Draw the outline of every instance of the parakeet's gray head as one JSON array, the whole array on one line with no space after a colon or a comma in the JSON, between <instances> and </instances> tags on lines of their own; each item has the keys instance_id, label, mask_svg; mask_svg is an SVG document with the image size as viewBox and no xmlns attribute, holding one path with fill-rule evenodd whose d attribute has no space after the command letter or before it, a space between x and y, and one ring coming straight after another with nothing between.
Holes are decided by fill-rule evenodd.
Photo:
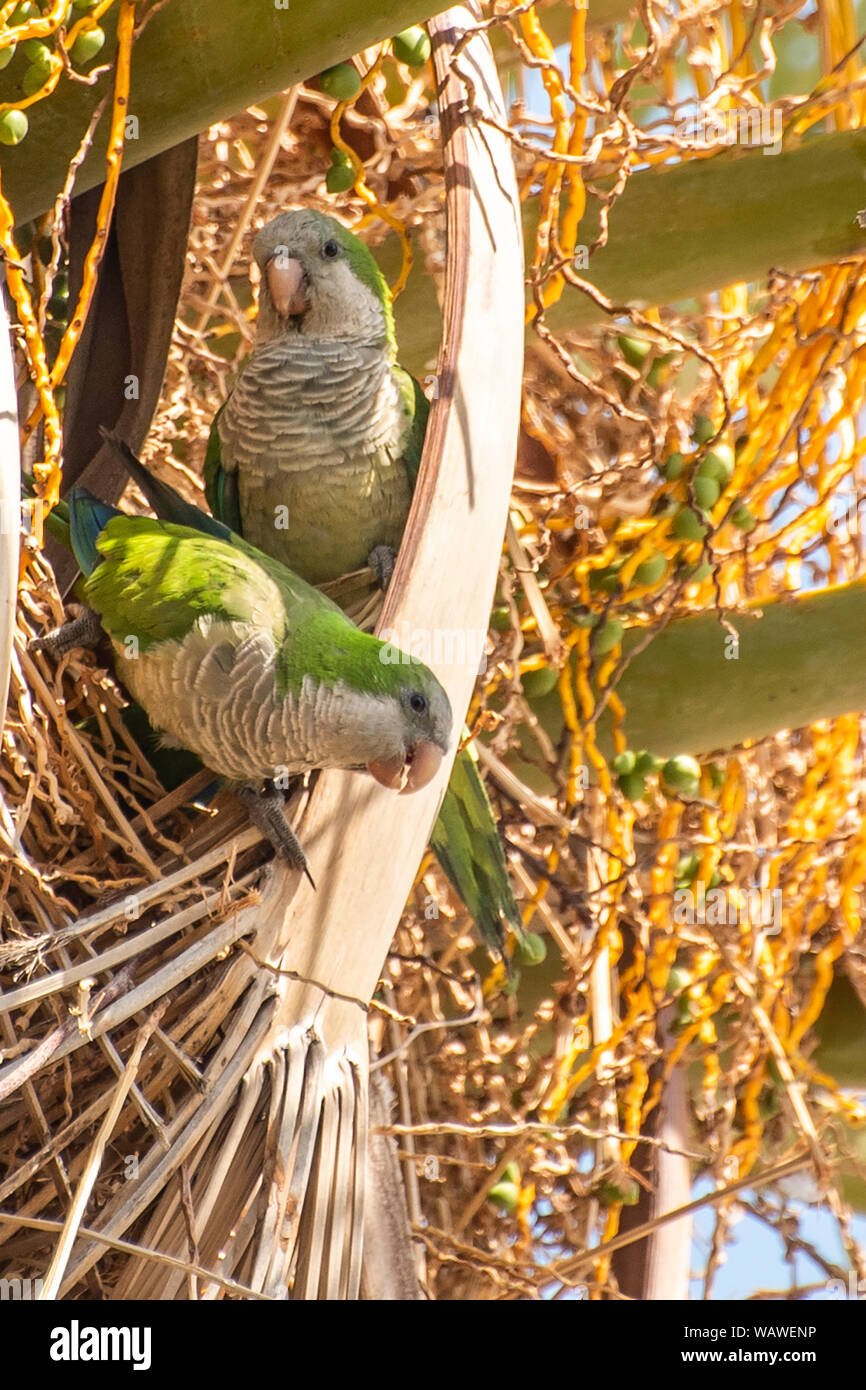
<instances>
[{"instance_id":1,"label":"parakeet's gray head","mask_svg":"<svg viewBox=\"0 0 866 1390\"><path fill-rule=\"evenodd\" d=\"M391 709L382 726L383 737L382 754L367 761L367 768L379 782L402 793L416 791L429 783L436 774L450 742L453 719L448 696L432 672L422 663L404 659L397 664L385 664L377 693Z\"/></svg>"},{"instance_id":2,"label":"parakeet's gray head","mask_svg":"<svg viewBox=\"0 0 866 1390\"><path fill-rule=\"evenodd\" d=\"M294 209L279 214L257 234L252 250L261 273L261 283L257 340L259 344L281 336L299 334L314 338L393 343L393 320L389 289L369 249L352 233L326 214L311 209Z\"/></svg>"}]
</instances>

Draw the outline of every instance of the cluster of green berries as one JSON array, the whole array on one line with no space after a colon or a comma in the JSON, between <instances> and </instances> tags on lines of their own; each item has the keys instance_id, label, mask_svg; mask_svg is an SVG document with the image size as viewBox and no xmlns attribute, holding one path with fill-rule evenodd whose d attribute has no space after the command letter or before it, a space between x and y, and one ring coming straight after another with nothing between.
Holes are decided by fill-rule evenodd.
<instances>
[{"instance_id":1,"label":"cluster of green berries","mask_svg":"<svg viewBox=\"0 0 866 1390\"><path fill-rule=\"evenodd\" d=\"M33 96L44 86L51 72L53 55L50 43L38 38L31 38L0 50L0 69L6 68L19 48L27 64L19 80L19 89L25 97ZM97 23L88 21L68 50L70 59L78 66L85 66L99 54L105 43L105 33ZM0 114L0 143L9 146L18 145L25 137L30 127L26 111L14 108ZM23 0L10 15L8 22L9 27L21 25L40 16L42 10L31 0ZM63 19L63 27L68 30L82 19L85 13L95 7L97 0L72 0Z\"/></svg>"},{"instance_id":2,"label":"cluster of green berries","mask_svg":"<svg viewBox=\"0 0 866 1390\"><path fill-rule=\"evenodd\" d=\"M353 63L341 62L319 73L318 83L321 90L338 102L353 101L361 92L361 77ZM430 40L425 30L420 26L413 26L392 38L392 51L396 59L412 68L422 68L429 60L431 49ZM336 194L346 192L352 188L355 182L355 174L351 161L344 151L332 146L331 155L331 164L326 174L325 182L329 193Z\"/></svg>"},{"instance_id":3,"label":"cluster of green berries","mask_svg":"<svg viewBox=\"0 0 866 1390\"><path fill-rule=\"evenodd\" d=\"M686 542L702 541L709 532L704 518L712 509L730 482L734 469L734 453L727 444L719 443L700 462L692 480L694 501L698 506L682 505L675 499L667 498L662 503L662 509L674 518L671 529L672 538ZM660 386L665 368L676 358L676 352L660 353L652 341L623 334L616 338L624 359L631 367L644 373L645 384L650 387ZM681 452L670 455L661 466L661 473L670 482L682 477L687 462ZM698 414L695 420L692 436L697 447L708 443L715 433L715 428L708 417ZM757 524L757 520L747 506L740 504L731 514L730 521L743 532L750 532ZM649 584L657 582L636 577L636 582Z\"/></svg>"},{"instance_id":4,"label":"cluster of green berries","mask_svg":"<svg viewBox=\"0 0 866 1390\"><path fill-rule=\"evenodd\" d=\"M625 750L614 757L611 765L617 776L617 783L622 794L631 801L638 801L646 794L646 778L659 772L662 789L669 794L690 797L697 796L699 789L701 770L696 760L688 755L678 755L666 760L657 757L646 750Z\"/></svg>"},{"instance_id":5,"label":"cluster of green berries","mask_svg":"<svg viewBox=\"0 0 866 1390\"><path fill-rule=\"evenodd\" d=\"M692 478L692 489L698 511L689 506L681 506L673 499L666 499L665 506L675 512L670 534L675 538L684 541L701 541L709 530L703 518L714 506L731 481L735 464L734 452L729 445L719 442L703 457ZM686 461L682 453L676 452L668 456L661 468L662 475L669 481L677 481L685 471ZM715 429L708 417L697 415L693 429L693 438L697 447L708 443L715 433ZM749 533L757 524L757 520L747 506L739 504L729 518L738 529Z\"/></svg>"},{"instance_id":6,"label":"cluster of green berries","mask_svg":"<svg viewBox=\"0 0 866 1390\"><path fill-rule=\"evenodd\" d=\"M334 99L341 102L355 100L361 89L361 78L353 63L341 62L321 72L318 76L319 88ZM425 30L420 26L413 26L392 38L392 52L397 60L413 68L423 67L429 59L431 50L430 40Z\"/></svg>"},{"instance_id":7,"label":"cluster of green berries","mask_svg":"<svg viewBox=\"0 0 866 1390\"><path fill-rule=\"evenodd\" d=\"M662 384L665 369L676 356L676 352L658 353L650 341L622 334L618 336L617 342L627 363L638 371L646 371L645 382L648 387L655 388ZM631 379L627 378L627 384L631 385Z\"/></svg>"},{"instance_id":8,"label":"cluster of green berries","mask_svg":"<svg viewBox=\"0 0 866 1390\"><path fill-rule=\"evenodd\" d=\"M355 172L350 159L346 152L332 146L331 155L331 165L326 174L326 186L329 192L333 194L345 192L352 188L355 182Z\"/></svg>"}]
</instances>

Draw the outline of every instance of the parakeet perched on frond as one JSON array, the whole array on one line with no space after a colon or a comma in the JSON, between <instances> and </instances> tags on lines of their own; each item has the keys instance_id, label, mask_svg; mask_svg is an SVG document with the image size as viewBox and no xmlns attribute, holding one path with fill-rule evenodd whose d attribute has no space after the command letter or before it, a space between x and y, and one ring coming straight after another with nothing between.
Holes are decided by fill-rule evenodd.
<instances>
[{"instance_id":1,"label":"parakeet perched on frond","mask_svg":"<svg viewBox=\"0 0 866 1390\"><path fill-rule=\"evenodd\" d=\"M254 796L265 782L319 768L366 769L382 784L405 792L420 789L432 779L449 744L452 720L448 697L426 665L401 653L396 663L391 647L357 628L329 598L175 494L185 524L124 514L77 488L68 496L69 537L85 577L82 592L92 614L71 627L66 639L40 639L41 646L60 648L100 635L93 614L113 642L122 681L167 745L190 749L209 767L245 790L244 799L256 820ZM261 826L300 868L307 868L294 836L271 799Z\"/></svg>"},{"instance_id":2,"label":"parakeet perched on frond","mask_svg":"<svg viewBox=\"0 0 866 1390\"><path fill-rule=\"evenodd\" d=\"M335 220L314 210L298 210L280 214L257 235L253 251L262 276L254 351L212 427L205 468L206 494L214 515L317 585L365 566L378 547L398 549L417 475L429 407L420 385L398 365L389 289L368 247Z\"/></svg>"}]
</instances>

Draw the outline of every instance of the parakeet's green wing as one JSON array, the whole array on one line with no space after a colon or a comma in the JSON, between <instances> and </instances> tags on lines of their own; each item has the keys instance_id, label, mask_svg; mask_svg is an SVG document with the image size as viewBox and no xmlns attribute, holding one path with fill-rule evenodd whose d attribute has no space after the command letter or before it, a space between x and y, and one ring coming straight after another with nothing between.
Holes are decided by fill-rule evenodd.
<instances>
[{"instance_id":1,"label":"parakeet's green wing","mask_svg":"<svg viewBox=\"0 0 866 1390\"><path fill-rule=\"evenodd\" d=\"M413 492L417 480L430 408L429 403L420 385L415 378L399 366L395 366L394 373L398 380L409 410L412 422L411 429L404 450L403 457Z\"/></svg>"},{"instance_id":2,"label":"parakeet's green wing","mask_svg":"<svg viewBox=\"0 0 866 1390\"><path fill-rule=\"evenodd\" d=\"M142 653L163 642L183 640L199 619L243 623L270 633L276 649L275 677L278 693L301 690L305 674L314 672L320 682L348 681L360 690L374 683L371 693L391 693L407 670L403 664L369 663L370 637L361 633L337 606L282 565L235 538L231 543L187 527L148 518L113 514L95 542L102 559L84 585L88 602L96 609L108 634L120 643L134 636ZM421 663L409 662L411 671L423 672ZM73 535L77 515L73 506Z\"/></svg>"},{"instance_id":3,"label":"parakeet's green wing","mask_svg":"<svg viewBox=\"0 0 866 1390\"><path fill-rule=\"evenodd\" d=\"M285 611L278 586L265 571L237 547L184 527L150 518L115 515L100 533L96 546L103 559L86 582L86 593L108 633L119 642L134 634L142 651L164 641L182 640L200 617L211 617L227 621L251 622L270 631L277 646L285 635Z\"/></svg>"},{"instance_id":4,"label":"parakeet's green wing","mask_svg":"<svg viewBox=\"0 0 866 1390\"><path fill-rule=\"evenodd\" d=\"M212 514L238 534L242 534L242 528L237 473L226 469L222 465L219 429L219 420L226 403L225 401L213 419L209 436L204 465L205 494Z\"/></svg>"}]
</instances>

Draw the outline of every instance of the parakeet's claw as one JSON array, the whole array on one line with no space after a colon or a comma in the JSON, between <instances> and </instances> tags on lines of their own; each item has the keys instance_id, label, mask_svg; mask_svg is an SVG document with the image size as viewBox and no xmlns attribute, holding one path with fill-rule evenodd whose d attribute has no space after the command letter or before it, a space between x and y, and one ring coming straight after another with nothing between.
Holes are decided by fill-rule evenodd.
<instances>
[{"instance_id":1,"label":"parakeet's claw","mask_svg":"<svg viewBox=\"0 0 866 1390\"><path fill-rule=\"evenodd\" d=\"M380 544L373 548L368 557L368 564L374 571L379 588L384 592L388 589L393 573L397 556L397 552L394 548L384 544Z\"/></svg>"},{"instance_id":2,"label":"parakeet's claw","mask_svg":"<svg viewBox=\"0 0 866 1390\"><path fill-rule=\"evenodd\" d=\"M98 646L104 634L99 617L91 608L84 608L80 616L62 625L53 631L31 640L28 647L32 651L44 651L60 656L75 648L94 648Z\"/></svg>"},{"instance_id":3,"label":"parakeet's claw","mask_svg":"<svg viewBox=\"0 0 866 1390\"><path fill-rule=\"evenodd\" d=\"M264 793L245 787L240 789L238 796L246 808L250 820L273 846L277 854L283 856L297 869L304 873L315 890L316 886L308 867L305 855L295 834L284 815L282 793L271 783L266 783Z\"/></svg>"}]
</instances>

